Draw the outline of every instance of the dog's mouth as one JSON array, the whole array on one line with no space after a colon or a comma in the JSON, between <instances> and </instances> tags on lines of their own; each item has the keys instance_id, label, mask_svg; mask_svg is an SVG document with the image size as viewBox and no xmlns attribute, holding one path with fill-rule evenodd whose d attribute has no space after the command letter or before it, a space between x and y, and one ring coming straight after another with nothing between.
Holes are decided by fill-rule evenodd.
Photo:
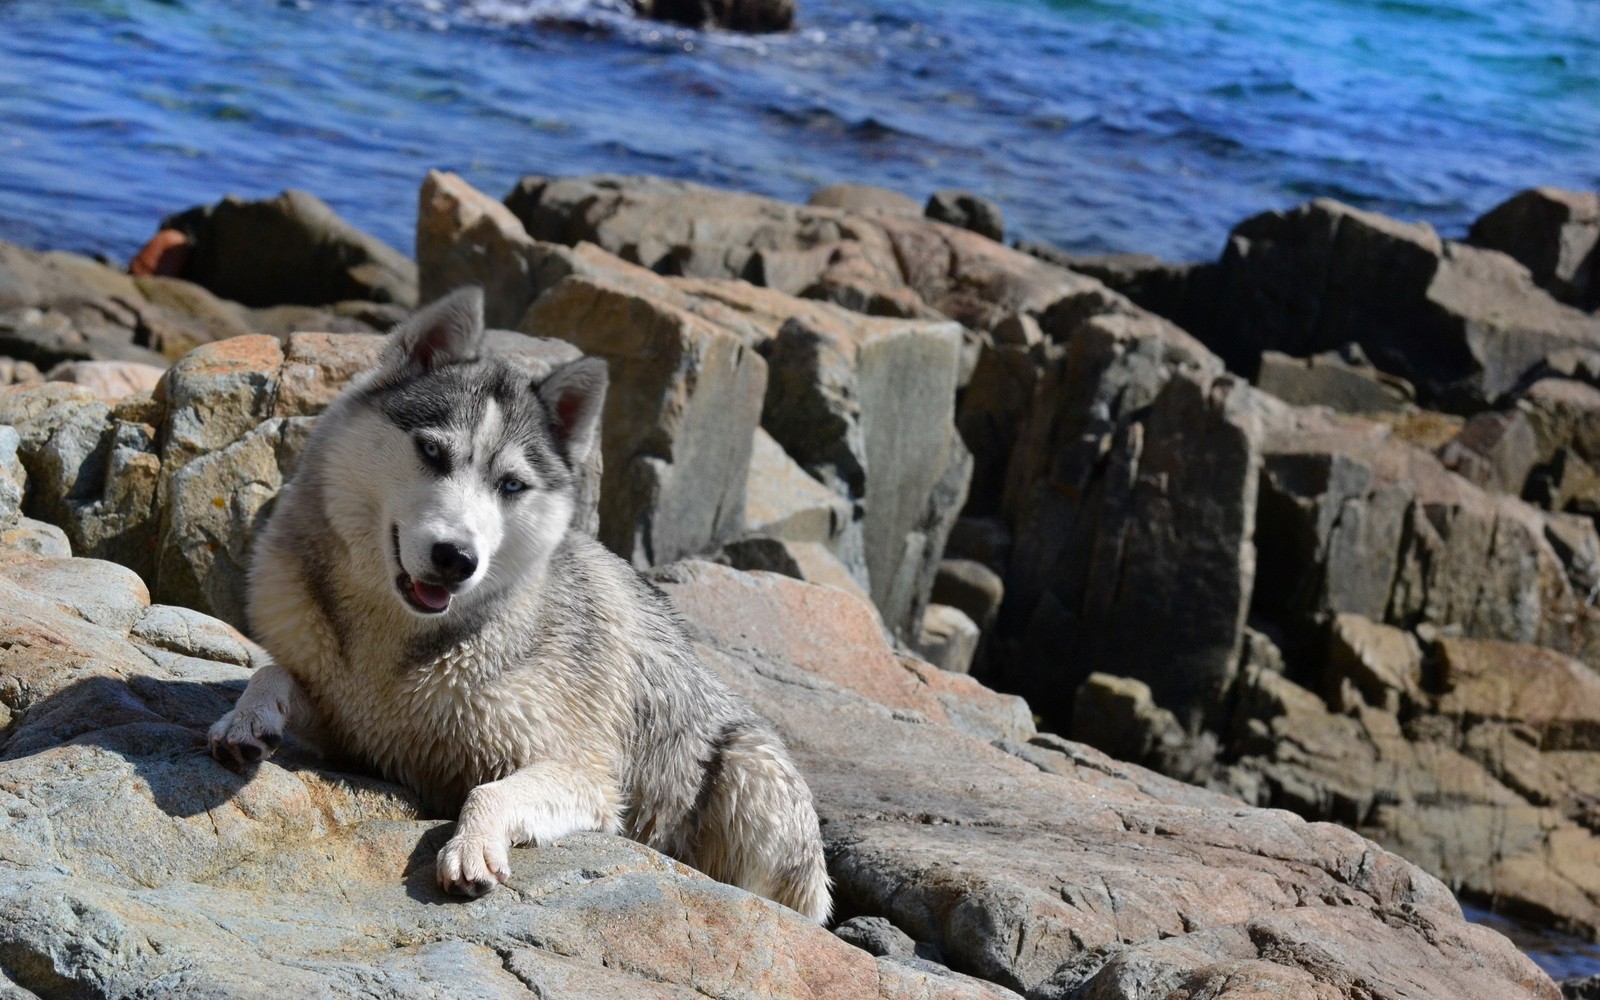
<instances>
[{"instance_id":1,"label":"dog's mouth","mask_svg":"<svg viewBox=\"0 0 1600 1000\"><path fill-rule=\"evenodd\" d=\"M452 598L451 592L445 587L414 579L405 570L400 555L399 529L397 524L392 526L391 539L395 563L400 568L395 580L395 584L403 599L413 610L426 615L440 614L449 609Z\"/></svg>"}]
</instances>

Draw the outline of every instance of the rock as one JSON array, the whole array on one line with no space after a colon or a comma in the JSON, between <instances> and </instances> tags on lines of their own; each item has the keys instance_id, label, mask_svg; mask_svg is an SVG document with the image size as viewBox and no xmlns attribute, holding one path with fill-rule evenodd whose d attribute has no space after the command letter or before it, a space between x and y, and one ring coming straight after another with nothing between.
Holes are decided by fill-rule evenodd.
<instances>
[{"instance_id":1,"label":"rock","mask_svg":"<svg viewBox=\"0 0 1600 1000\"><path fill-rule=\"evenodd\" d=\"M563 248L531 240L520 222L504 205L471 187L454 174L430 170L420 190L416 245L420 302L429 303L463 285L478 284L484 288L486 326L517 329L532 302L562 278L584 269L586 261Z\"/></svg>"},{"instance_id":2,"label":"rock","mask_svg":"<svg viewBox=\"0 0 1600 1000\"><path fill-rule=\"evenodd\" d=\"M1468 420L1458 435L1439 449L1439 457L1445 467L1482 488L1522 496L1529 475L1542 458L1538 439L1532 423L1521 411L1512 410L1477 414Z\"/></svg>"},{"instance_id":3,"label":"rock","mask_svg":"<svg viewBox=\"0 0 1600 1000\"><path fill-rule=\"evenodd\" d=\"M750 533L796 542L835 543L851 524L852 508L848 501L807 474L764 429L758 427L755 432L746 487L745 528Z\"/></svg>"},{"instance_id":4,"label":"rock","mask_svg":"<svg viewBox=\"0 0 1600 1000\"><path fill-rule=\"evenodd\" d=\"M7 357L0 357L0 387L17 384L24 385L36 384L43 381L43 376L35 365L29 362Z\"/></svg>"},{"instance_id":5,"label":"rock","mask_svg":"<svg viewBox=\"0 0 1600 1000\"><path fill-rule=\"evenodd\" d=\"M8 549L53 558L66 558L72 555L71 547L65 533L55 525L25 517L21 517L0 528L0 548Z\"/></svg>"},{"instance_id":6,"label":"rock","mask_svg":"<svg viewBox=\"0 0 1600 1000\"><path fill-rule=\"evenodd\" d=\"M852 595L869 607L873 607L870 594L858 583L845 565L824 545L814 542L805 542L753 535L724 544L718 555L718 561L739 570L771 572L816 584L835 587Z\"/></svg>"},{"instance_id":7,"label":"rock","mask_svg":"<svg viewBox=\"0 0 1600 1000\"><path fill-rule=\"evenodd\" d=\"M1508 254L1530 270L1533 280L1563 302L1583 309L1600 309L1600 194L1541 187L1520 192L1481 217L1471 227L1469 239L1473 244Z\"/></svg>"},{"instance_id":8,"label":"rock","mask_svg":"<svg viewBox=\"0 0 1600 1000\"><path fill-rule=\"evenodd\" d=\"M1586 461L1600 460L1600 388L1568 378L1548 377L1535 381L1522 392L1517 401L1517 409L1527 416L1537 437L1537 450L1542 458L1566 447Z\"/></svg>"},{"instance_id":9,"label":"rock","mask_svg":"<svg viewBox=\"0 0 1600 1000\"><path fill-rule=\"evenodd\" d=\"M146 604L136 578L111 576L95 602L61 600L99 569L13 560L0 563L0 631L11 638L0 662L0 789L9 799L0 841L10 892L0 893L0 945L11 981L32 992L92 989L120 996L159 980L172 995L246 992L267 980L298 993L433 997L557 990L575 995L941 998L1106 994L1133 966L1226 982L1210 995L1242 998L1275 982L1341 991L1358 976L1367 994L1553 1000L1554 986L1498 934L1466 923L1445 886L1353 834L1185 787L1067 742L1032 735L1025 718L1001 725L1017 702L893 654L866 608L837 590L695 563L672 566L662 580L687 615L708 665L776 722L815 791L840 899L857 916L883 918L944 958L956 973L938 976L913 963L877 959L775 905L700 876L632 842L588 833L514 853L508 889L467 905L442 906L427 861L449 831L393 785L332 770L291 745L244 780L199 753L204 728L234 697L248 673L225 626ZM1184 967L1172 949L1208 958ZM248 943L271 937L269 953Z\"/></svg>"},{"instance_id":10,"label":"rock","mask_svg":"<svg viewBox=\"0 0 1600 1000\"><path fill-rule=\"evenodd\" d=\"M65 253L38 254L0 242L0 351L41 369L66 361L89 360L138 362L163 367L195 346L236 335L264 330L260 317L235 303L222 301L199 286L170 276L124 274L94 260Z\"/></svg>"},{"instance_id":11,"label":"rock","mask_svg":"<svg viewBox=\"0 0 1600 1000\"><path fill-rule=\"evenodd\" d=\"M794 204L656 178L604 176L568 179L523 177L505 202L534 239L573 245L585 240L659 273L707 278L740 278L805 297L820 298L876 315L929 319L931 309L974 329L987 330L1020 311L1035 315L1053 329L1101 309L1133 308L1097 282L1053 266L965 230L929 220Z\"/></svg>"},{"instance_id":12,"label":"rock","mask_svg":"<svg viewBox=\"0 0 1600 1000\"><path fill-rule=\"evenodd\" d=\"M601 450L605 456L598 537L615 552L642 568L712 549L741 532L753 436L767 389L767 362L740 337L685 310L672 299L612 280L572 275L536 301L524 321L525 328L568 341L589 355L606 359L611 371L601 428Z\"/></svg>"},{"instance_id":13,"label":"rock","mask_svg":"<svg viewBox=\"0 0 1600 1000\"><path fill-rule=\"evenodd\" d=\"M1179 371L1154 396L1142 421L1094 427L1101 439L1074 442L1084 453L1057 460L1051 476L1087 475L1072 466L1081 460L1099 466L1096 496L1078 495L1099 517L1084 518L1060 495L1035 494L1040 504L1021 525L1023 536L1053 543L1018 546L1007 575L1007 585L1034 594L1034 606L1018 650L1004 669L1007 684L1017 684L1043 718L1066 720L1073 691L1093 671L1112 672L1148 683L1159 704L1170 705L1189 726L1220 709L1240 657L1243 627L1256 577L1255 532L1258 475L1270 399L1230 377ZM1073 441L1074 428L1058 425L1059 441ZM1124 405L1138 406L1134 392L1123 393Z\"/></svg>"},{"instance_id":14,"label":"rock","mask_svg":"<svg viewBox=\"0 0 1600 1000\"><path fill-rule=\"evenodd\" d=\"M997 517L963 517L958 518L951 530L946 547L946 557L953 559L966 559L982 564L1000 576L1007 565L1013 544L1012 533L1006 521Z\"/></svg>"},{"instance_id":15,"label":"rock","mask_svg":"<svg viewBox=\"0 0 1600 1000\"><path fill-rule=\"evenodd\" d=\"M634 0L636 8L646 17L702 29L718 28L751 33L766 33L788 31L793 27L796 9L794 0Z\"/></svg>"},{"instance_id":16,"label":"rock","mask_svg":"<svg viewBox=\"0 0 1600 1000\"><path fill-rule=\"evenodd\" d=\"M109 402L137 394L151 392L165 373L165 368L132 362L94 361L68 361L53 367L46 375L47 380L70 383L86 387L100 399Z\"/></svg>"},{"instance_id":17,"label":"rock","mask_svg":"<svg viewBox=\"0 0 1600 1000\"><path fill-rule=\"evenodd\" d=\"M1221 262L1222 337L1212 343L1235 370L1253 370L1261 350L1277 350L1304 357L1350 342L1358 342L1379 368L1414 383L1423 399L1441 402L1450 408L1479 408L1501 397L1553 352L1600 347L1600 320L1552 301L1516 262L1497 252L1441 240L1428 225L1406 224L1322 198L1293 210L1259 215L1235 227Z\"/></svg>"},{"instance_id":18,"label":"rock","mask_svg":"<svg viewBox=\"0 0 1600 1000\"><path fill-rule=\"evenodd\" d=\"M948 558L940 560L931 594L931 601L956 607L964 613L982 630L987 631L994 622L1004 598L1004 587L1000 575L983 563L971 559Z\"/></svg>"},{"instance_id":19,"label":"rock","mask_svg":"<svg viewBox=\"0 0 1600 1000\"><path fill-rule=\"evenodd\" d=\"M1512 498L1488 493L1445 471L1434 457L1394 440L1379 426L1308 410L1286 412L1273 422L1265 445L1262 495L1256 542L1262 555L1258 576L1258 607L1278 616L1344 611L1384 621L1454 623L1473 636L1543 644L1575 650L1586 648L1593 623L1572 595L1560 560L1544 540L1544 518L1538 511Z\"/></svg>"},{"instance_id":20,"label":"rock","mask_svg":"<svg viewBox=\"0 0 1600 1000\"><path fill-rule=\"evenodd\" d=\"M1024 427L1032 413L1041 371L1047 363L1048 349L999 344L982 348L971 378L960 399L955 422L963 441L974 456L974 473L965 511L971 516L993 515L1001 511L1012 457Z\"/></svg>"},{"instance_id":21,"label":"rock","mask_svg":"<svg viewBox=\"0 0 1600 1000\"><path fill-rule=\"evenodd\" d=\"M160 362L159 355L138 343L139 315L132 306L144 300L131 278L88 258L66 253L37 253L0 241L0 353L43 369L64 360L96 358Z\"/></svg>"},{"instance_id":22,"label":"rock","mask_svg":"<svg viewBox=\"0 0 1600 1000\"><path fill-rule=\"evenodd\" d=\"M174 277L181 276L187 268L191 253L189 236L179 230L163 228L156 233L137 253L129 265L129 273L137 277L158 275Z\"/></svg>"},{"instance_id":23,"label":"rock","mask_svg":"<svg viewBox=\"0 0 1600 1000\"><path fill-rule=\"evenodd\" d=\"M1565 568L1570 583L1577 598L1587 605L1593 605L1600 596L1600 536L1592 518L1579 515L1553 514L1545 520L1545 538Z\"/></svg>"},{"instance_id":24,"label":"rock","mask_svg":"<svg viewBox=\"0 0 1600 1000\"><path fill-rule=\"evenodd\" d=\"M1600 679L1592 668L1553 651L1489 640L1460 640L1443 638L1434 647L1439 695L1435 709L1442 714L1461 717L1464 724L1485 720L1511 721L1530 728L1541 751L1600 750Z\"/></svg>"},{"instance_id":25,"label":"rock","mask_svg":"<svg viewBox=\"0 0 1600 1000\"><path fill-rule=\"evenodd\" d=\"M416 304L416 268L407 258L344 221L325 203L307 192L289 189L272 199L247 201L231 196L213 205L192 208L164 220L160 228L178 230L190 239L191 251L183 276L220 296L251 306L324 305L351 299L398 303L409 308Z\"/></svg>"},{"instance_id":26,"label":"rock","mask_svg":"<svg viewBox=\"0 0 1600 1000\"><path fill-rule=\"evenodd\" d=\"M6 525L14 522L20 516L27 483L27 473L19 457L21 438L14 427L0 423L0 525Z\"/></svg>"},{"instance_id":27,"label":"rock","mask_svg":"<svg viewBox=\"0 0 1600 1000\"><path fill-rule=\"evenodd\" d=\"M1361 702L1398 714L1407 698L1415 700L1419 693L1423 661L1422 652L1415 638L1403 630L1354 614L1342 613L1335 616L1330 624L1325 666L1322 674L1324 699L1338 710L1346 710Z\"/></svg>"},{"instance_id":28,"label":"rock","mask_svg":"<svg viewBox=\"0 0 1600 1000\"><path fill-rule=\"evenodd\" d=\"M1027 347L1043 342L1044 336L1037 320L1025 313L1011 315L1000 321L992 332L994 345L1008 347Z\"/></svg>"},{"instance_id":29,"label":"rock","mask_svg":"<svg viewBox=\"0 0 1600 1000\"><path fill-rule=\"evenodd\" d=\"M960 674L969 673L981 638L980 630L970 617L958 608L931 602L925 610L919 634L913 645L917 653L930 663L944 670Z\"/></svg>"},{"instance_id":30,"label":"rock","mask_svg":"<svg viewBox=\"0 0 1600 1000\"><path fill-rule=\"evenodd\" d=\"M1015 247L1020 251L1073 271L1096 279L1142 308L1163 317L1208 342L1218 342L1218 281L1220 270L1215 262L1175 264L1150 255L1131 253L1090 255L1069 253L1058 248L1037 242L1021 241Z\"/></svg>"},{"instance_id":31,"label":"rock","mask_svg":"<svg viewBox=\"0 0 1600 1000\"><path fill-rule=\"evenodd\" d=\"M931 195L924 209L924 213L928 218L974 232L998 242L1004 242L1004 226L1002 211L995 202L965 191L951 190L941 190Z\"/></svg>"},{"instance_id":32,"label":"rock","mask_svg":"<svg viewBox=\"0 0 1600 1000\"><path fill-rule=\"evenodd\" d=\"M836 936L870 954L881 957L910 957L915 954L916 944L911 938L883 917L851 917L833 930Z\"/></svg>"},{"instance_id":33,"label":"rock","mask_svg":"<svg viewBox=\"0 0 1600 1000\"><path fill-rule=\"evenodd\" d=\"M1260 364L1254 383L1259 388L1293 405L1322 405L1343 413L1401 412L1411 404L1414 394L1410 386L1401 379L1386 375L1367 365L1351 365L1335 352L1301 359L1270 350L1261 354Z\"/></svg>"},{"instance_id":34,"label":"rock","mask_svg":"<svg viewBox=\"0 0 1600 1000\"><path fill-rule=\"evenodd\" d=\"M808 205L827 208L835 208L853 212L889 214L913 217L923 216L923 207L913 199L897 191L863 184L842 183L825 186L814 191L807 200Z\"/></svg>"},{"instance_id":35,"label":"rock","mask_svg":"<svg viewBox=\"0 0 1600 1000\"><path fill-rule=\"evenodd\" d=\"M761 418L763 426L802 467L840 495L864 506L861 534L867 584L890 629L903 637L914 636L945 538L964 500L971 460L952 428L959 333L953 324L817 317L787 321L765 351L771 374Z\"/></svg>"},{"instance_id":36,"label":"rock","mask_svg":"<svg viewBox=\"0 0 1600 1000\"><path fill-rule=\"evenodd\" d=\"M1090 675L1075 693L1072 718L1072 732L1075 739L1121 760L1154 763L1164 754L1182 747L1187 741L1185 730L1173 714L1155 703L1149 686L1140 681L1097 672Z\"/></svg>"},{"instance_id":37,"label":"rock","mask_svg":"<svg viewBox=\"0 0 1600 1000\"><path fill-rule=\"evenodd\" d=\"M1561 981L1560 986L1564 1000L1597 1000L1600 996L1600 974Z\"/></svg>"},{"instance_id":38,"label":"rock","mask_svg":"<svg viewBox=\"0 0 1600 1000\"><path fill-rule=\"evenodd\" d=\"M889 646L881 623L870 604L839 588L803 583L784 575L740 572L712 564L691 561L657 569L651 577L669 593L704 641L719 647L780 651L782 659L806 671L806 686L834 685L853 691L914 720L949 725L981 741L1000 739L1027 740L1035 731L1025 702L1015 696L993 692L965 676L944 671Z\"/></svg>"}]
</instances>

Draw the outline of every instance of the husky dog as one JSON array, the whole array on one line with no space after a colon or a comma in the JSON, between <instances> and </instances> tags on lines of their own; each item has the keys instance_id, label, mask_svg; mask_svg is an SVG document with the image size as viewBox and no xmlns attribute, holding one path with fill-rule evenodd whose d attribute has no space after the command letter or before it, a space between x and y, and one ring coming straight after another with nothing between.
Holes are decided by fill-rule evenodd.
<instances>
[{"instance_id":1,"label":"husky dog","mask_svg":"<svg viewBox=\"0 0 1600 1000\"><path fill-rule=\"evenodd\" d=\"M275 661L257 670L235 707L209 730L213 755L237 767L271 755L287 729L336 754L357 758L417 792L427 809L460 818L437 860L437 881L450 892L477 896L508 879L510 845L546 844L574 831L619 832L822 923L831 909L819 829L809 790L773 729L697 661L680 620L664 595L593 539L574 529L576 471L594 447L607 380L605 362L589 357L560 366L540 380L507 360L482 356L482 292L468 288L426 308L392 332L374 369L362 375L325 411L255 548L247 601L253 631Z\"/></svg>"}]
</instances>

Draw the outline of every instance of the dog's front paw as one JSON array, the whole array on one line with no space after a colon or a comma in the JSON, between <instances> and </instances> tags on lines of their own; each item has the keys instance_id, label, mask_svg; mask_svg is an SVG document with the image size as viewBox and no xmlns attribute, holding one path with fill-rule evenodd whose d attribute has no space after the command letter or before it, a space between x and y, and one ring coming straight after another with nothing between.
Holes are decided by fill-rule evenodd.
<instances>
[{"instance_id":1,"label":"dog's front paw","mask_svg":"<svg viewBox=\"0 0 1600 1000\"><path fill-rule=\"evenodd\" d=\"M450 893L475 897L482 896L510 878L508 851L509 845L504 839L459 833L442 848L437 857L436 872L439 885Z\"/></svg>"},{"instance_id":2,"label":"dog's front paw","mask_svg":"<svg viewBox=\"0 0 1600 1000\"><path fill-rule=\"evenodd\" d=\"M281 745L285 722L283 713L270 708L236 708L223 715L209 730L208 739L212 756L227 767L237 769L269 757Z\"/></svg>"}]
</instances>

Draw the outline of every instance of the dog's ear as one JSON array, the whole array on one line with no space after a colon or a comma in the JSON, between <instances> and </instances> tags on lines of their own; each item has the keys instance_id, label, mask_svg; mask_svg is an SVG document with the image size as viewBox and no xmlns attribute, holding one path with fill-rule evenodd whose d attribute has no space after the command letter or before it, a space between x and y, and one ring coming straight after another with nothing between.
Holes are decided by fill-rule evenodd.
<instances>
[{"instance_id":1,"label":"dog's ear","mask_svg":"<svg viewBox=\"0 0 1600 1000\"><path fill-rule=\"evenodd\" d=\"M380 357L379 369L393 373L422 373L447 364L476 360L479 355L484 336L483 293L477 286L460 289L422 309L396 327L390 335Z\"/></svg>"},{"instance_id":2,"label":"dog's ear","mask_svg":"<svg viewBox=\"0 0 1600 1000\"><path fill-rule=\"evenodd\" d=\"M586 460L594 447L608 382L608 370L605 362L600 358L586 357L565 364L555 369L534 387L551 417L552 430L563 449L569 464L575 468Z\"/></svg>"}]
</instances>

